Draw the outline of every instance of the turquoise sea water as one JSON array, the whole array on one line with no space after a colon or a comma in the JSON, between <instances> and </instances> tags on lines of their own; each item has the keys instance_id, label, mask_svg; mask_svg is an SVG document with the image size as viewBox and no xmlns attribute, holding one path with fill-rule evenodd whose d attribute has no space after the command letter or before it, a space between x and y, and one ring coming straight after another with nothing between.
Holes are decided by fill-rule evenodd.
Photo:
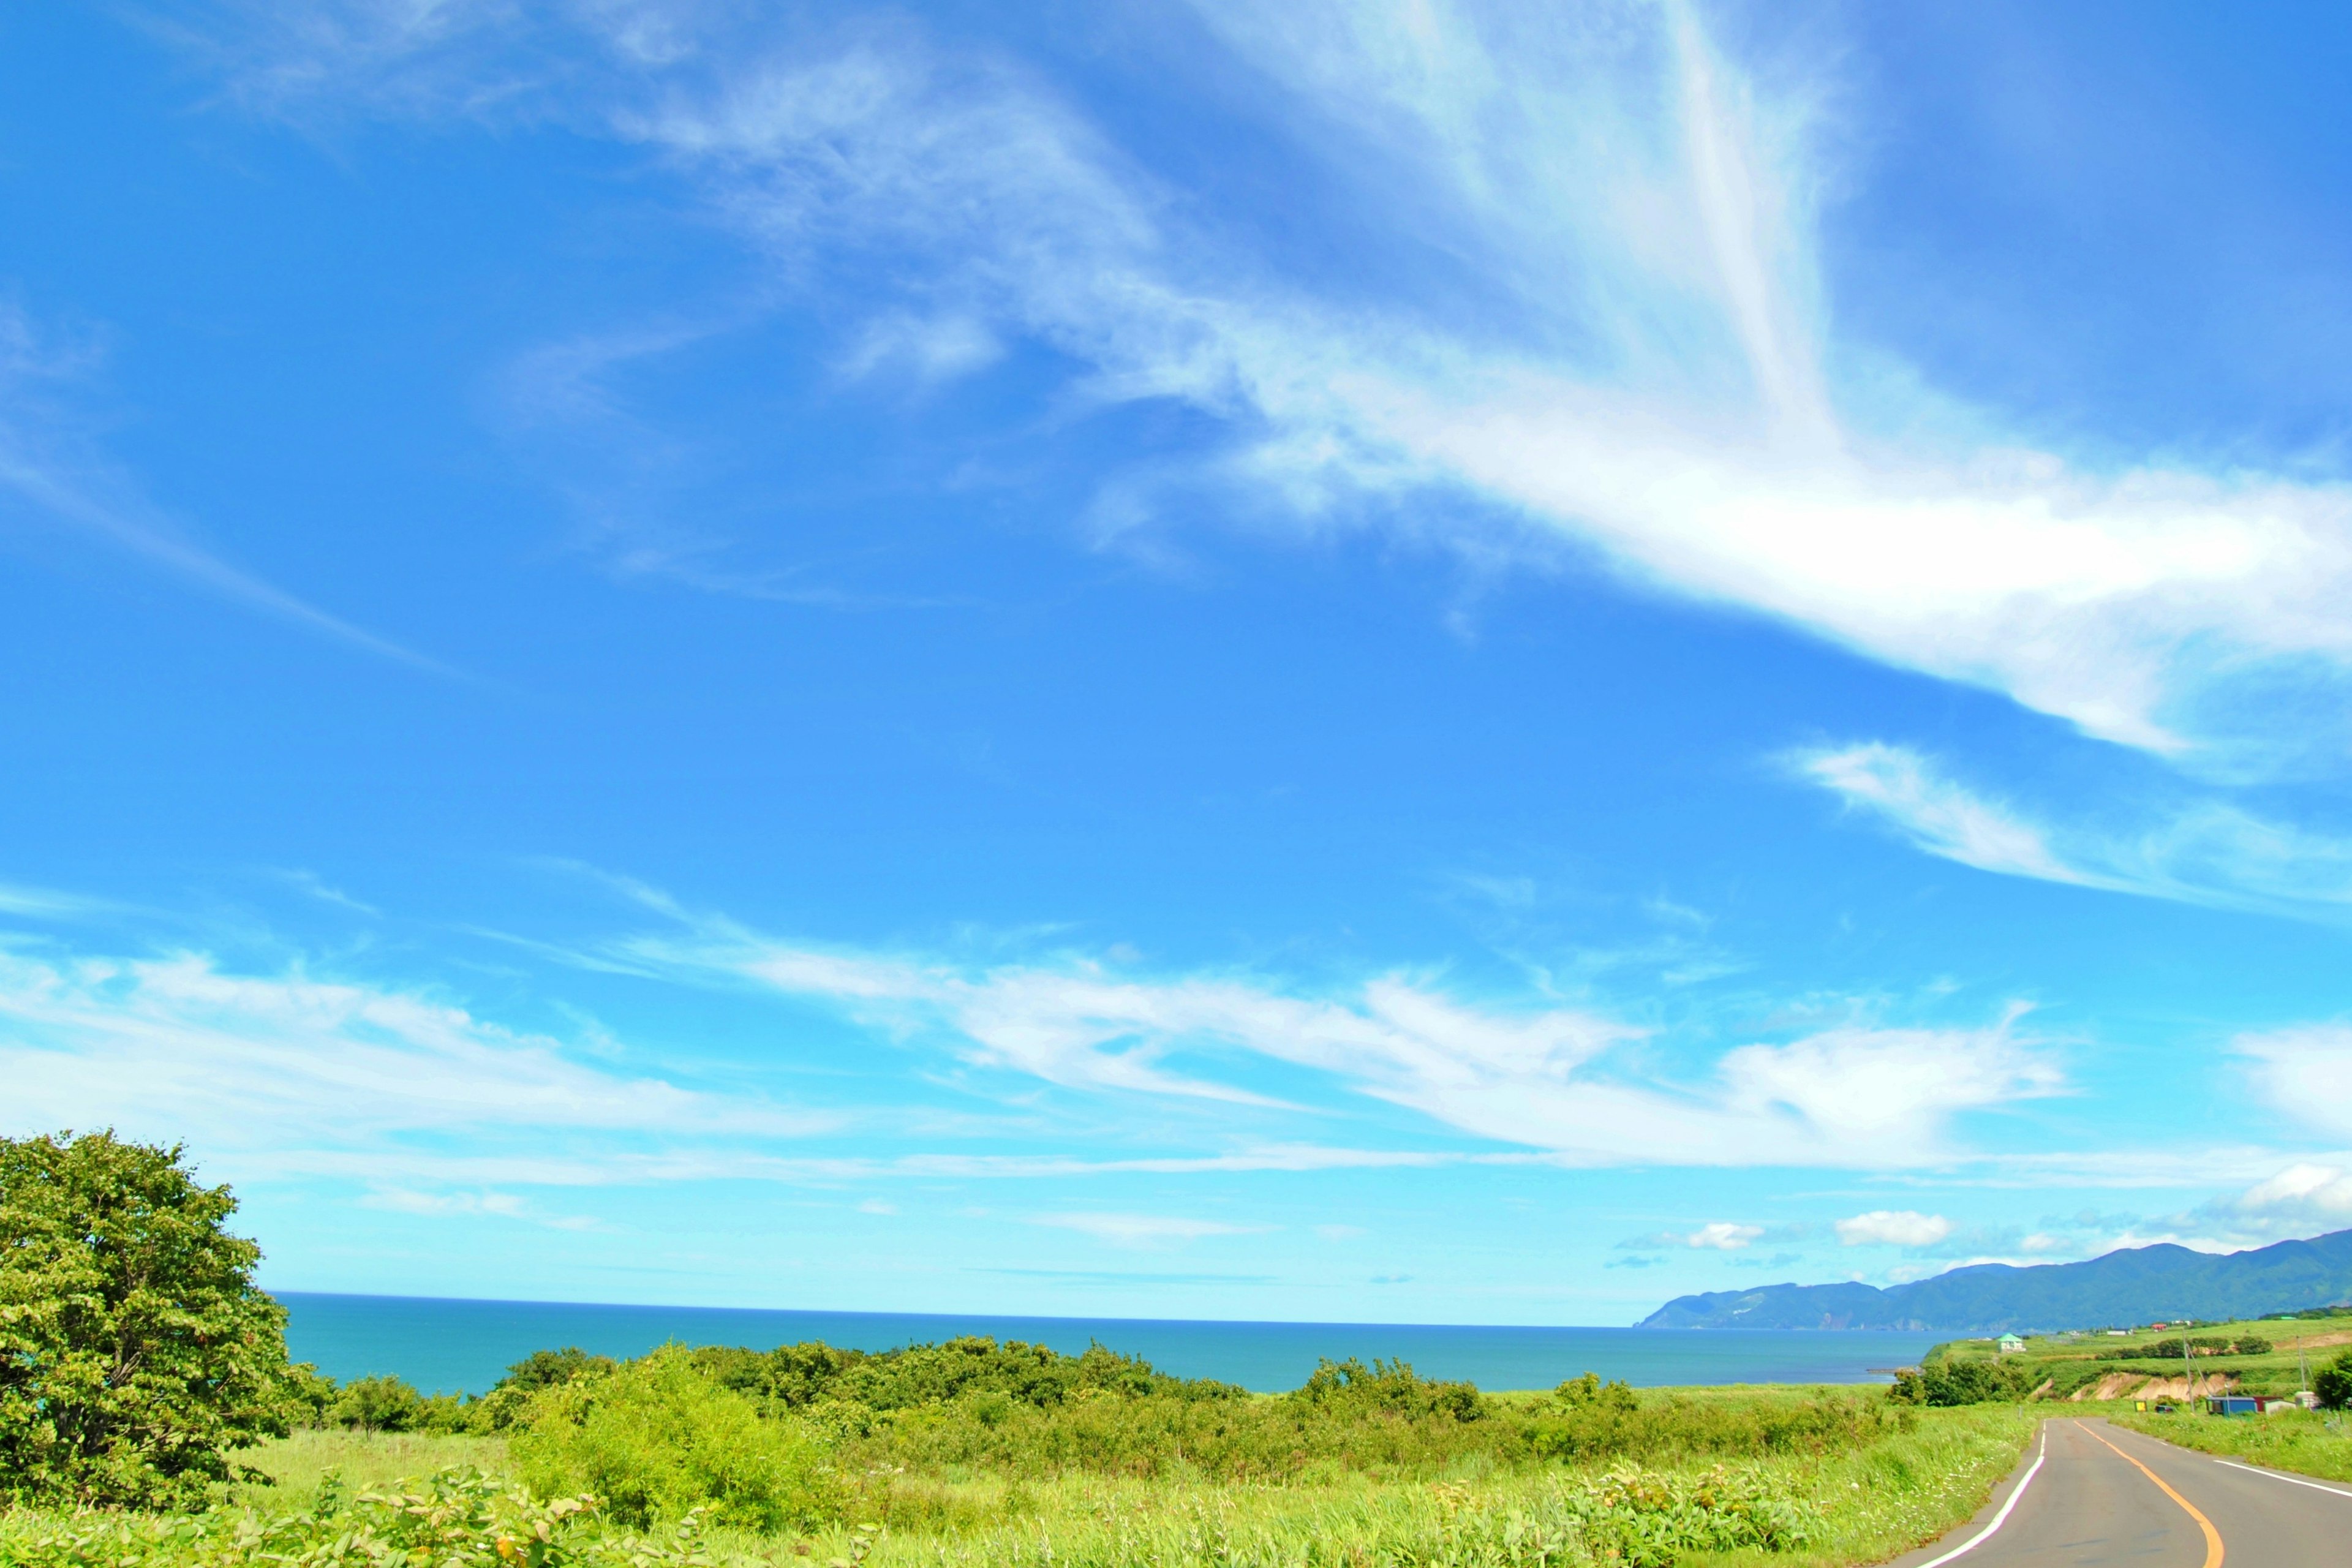
<instances>
[{"instance_id":1,"label":"turquoise sea water","mask_svg":"<svg viewBox=\"0 0 2352 1568\"><path fill-rule=\"evenodd\" d=\"M1869 1370L1914 1363L1932 1342L1928 1335L1874 1331L1720 1331L1289 1323L819 1312L425 1299L282 1292L293 1354L337 1378L394 1373L425 1391L482 1392L512 1363L535 1349L577 1345L593 1352L633 1357L667 1341L768 1348L813 1339L871 1352L971 1333L1041 1343L1075 1354L1094 1340L1180 1376L1214 1378L1268 1392L1298 1387L1321 1358L1404 1359L1424 1376L1468 1380L1488 1390L1545 1388L1588 1370L1640 1386L1739 1383L1855 1383L1886 1381Z\"/></svg>"}]
</instances>

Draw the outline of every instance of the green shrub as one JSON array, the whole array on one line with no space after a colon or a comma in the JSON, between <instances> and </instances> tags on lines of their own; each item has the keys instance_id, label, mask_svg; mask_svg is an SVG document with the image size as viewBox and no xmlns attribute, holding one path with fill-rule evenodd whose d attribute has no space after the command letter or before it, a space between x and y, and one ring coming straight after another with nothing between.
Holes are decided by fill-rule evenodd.
<instances>
[{"instance_id":1,"label":"green shrub","mask_svg":"<svg viewBox=\"0 0 2352 1568\"><path fill-rule=\"evenodd\" d=\"M290 1424L318 1428L330 1424L329 1413L341 1394L334 1379L319 1373L313 1364L305 1363L289 1366L284 1386L284 1405Z\"/></svg>"},{"instance_id":2,"label":"green shrub","mask_svg":"<svg viewBox=\"0 0 2352 1568\"><path fill-rule=\"evenodd\" d=\"M2042 1373L2015 1359L1998 1360L1946 1358L1898 1372L1888 1397L1897 1404L1944 1407L2023 1400L2041 1381Z\"/></svg>"},{"instance_id":3,"label":"green shrub","mask_svg":"<svg viewBox=\"0 0 2352 1568\"><path fill-rule=\"evenodd\" d=\"M509 1367L506 1373L493 1386L495 1390L511 1389L526 1394L574 1381L578 1378L610 1372L618 1364L614 1358L588 1352L575 1345L555 1350L537 1350Z\"/></svg>"},{"instance_id":4,"label":"green shrub","mask_svg":"<svg viewBox=\"0 0 2352 1568\"><path fill-rule=\"evenodd\" d=\"M414 1387L396 1376L383 1375L357 1378L345 1384L326 1412L327 1419L336 1425L366 1432L404 1432L422 1426L425 1403Z\"/></svg>"},{"instance_id":5,"label":"green shrub","mask_svg":"<svg viewBox=\"0 0 2352 1568\"><path fill-rule=\"evenodd\" d=\"M669 1345L641 1360L540 1390L511 1431L509 1448L525 1480L542 1495L585 1491L604 1500L612 1518L641 1529L705 1509L714 1522L767 1532L789 1527L807 1528L838 1514L843 1499L824 1447L803 1422L782 1411L763 1419L755 1401L705 1374L688 1351Z\"/></svg>"},{"instance_id":6,"label":"green shrub","mask_svg":"<svg viewBox=\"0 0 2352 1568\"><path fill-rule=\"evenodd\" d=\"M1294 1402L1361 1413L1380 1413L1409 1418L1442 1417L1459 1422L1478 1421L1489 1412L1475 1385L1466 1382L1444 1382L1421 1379L1407 1362L1374 1360L1370 1368L1355 1358L1337 1363L1322 1358L1305 1384L1287 1397Z\"/></svg>"},{"instance_id":7,"label":"green shrub","mask_svg":"<svg viewBox=\"0 0 2352 1568\"><path fill-rule=\"evenodd\" d=\"M2313 1376L2313 1390L2322 1406L2333 1410L2352 1409L2352 1351L2346 1351Z\"/></svg>"},{"instance_id":8,"label":"green shrub","mask_svg":"<svg viewBox=\"0 0 2352 1568\"><path fill-rule=\"evenodd\" d=\"M709 1346L690 1352L698 1367L728 1387L794 1409L835 1403L881 1413L943 1404L982 1391L1001 1394L1013 1403L1039 1408L1056 1405L1083 1392L1213 1399L1244 1398L1243 1389L1207 1380L1181 1380L1159 1372L1140 1358L1123 1356L1095 1343L1078 1356L1066 1356L1048 1347L974 1335L880 1352L865 1352L811 1342L765 1352Z\"/></svg>"},{"instance_id":9,"label":"green shrub","mask_svg":"<svg viewBox=\"0 0 2352 1568\"><path fill-rule=\"evenodd\" d=\"M2188 1354L2195 1356L2262 1355L2272 1353L2273 1347L2271 1342L2256 1335L2226 1336L2206 1335L2168 1339L2098 1352L2098 1359L2105 1361L2154 1359L2178 1363L2184 1360L2184 1338Z\"/></svg>"},{"instance_id":10,"label":"green shrub","mask_svg":"<svg viewBox=\"0 0 2352 1568\"><path fill-rule=\"evenodd\" d=\"M1629 1412L1638 1408L1638 1397L1629 1384L1619 1379L1603 1384L1596 1373L1588 1371L1577 1378L1564 1381L1554 1389L1553 1397L1570 1408L1601 1407Z\"/></svg>"}]
</instances>

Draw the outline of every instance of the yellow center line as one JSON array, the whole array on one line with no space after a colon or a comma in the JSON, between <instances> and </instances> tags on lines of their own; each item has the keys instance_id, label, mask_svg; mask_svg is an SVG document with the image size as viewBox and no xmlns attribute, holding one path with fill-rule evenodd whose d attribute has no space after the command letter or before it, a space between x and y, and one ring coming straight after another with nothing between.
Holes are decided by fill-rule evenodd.
<instances>
[{"instance_id":1,"label":"yellow center line","mask_svg":"<svg viewBox=\"0 0 2352 1568\"><path fill-rule=\"evenodd\" d=\"M2081 1423L2077 1423L2079 1428L2136 1467L2197 1522L2203 1533L2208 1548L2203 1568L2221 1568L2224 1559L2224 1547L2218 1531L2207 1517L2140 1460Z\"/></svg>"}]
</instances>

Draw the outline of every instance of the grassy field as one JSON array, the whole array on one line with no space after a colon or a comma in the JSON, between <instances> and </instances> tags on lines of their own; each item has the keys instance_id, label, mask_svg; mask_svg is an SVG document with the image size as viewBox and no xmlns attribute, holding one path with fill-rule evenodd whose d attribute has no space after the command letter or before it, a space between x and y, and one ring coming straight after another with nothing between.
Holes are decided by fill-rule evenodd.
<instances>
[{"instance_id":1,"label":"grassy field","mask_svg":"<svg viewBox=\"0 0 2352 1568\"><path fill-rule=\"evenodd\" d=\"M1942 1534L1968 1518L2015 1464L2036 1422L2014 1405L1925 1412L1915 1425L1846 1453L1769 1457L1739 1464L1612 1465L1510 1471L1469 1465L1456 1479L1403 1480L1357 1477L1286 1485L1138 1481L1077 1475L1045 1483L992 1478L921 1483L957 1496L940 1525L879 1532L864 1561L869 1568L920 1568L947 1562L973 1568L1230 1568L1236 1563L1342 1568L1406 1565L1582 1563L1592 1560L1577 1543L1578 1504L1617 1476L1661 1492L1741 1487L1789 1508L1811 1537L1801 1546L1721 1551L1682 1549L1659 1561L1693 1564L1776 1563L1826 1568L1876 1563ZM729 1541L732 1553L781 1564L803 1553L823 1563L851 1555L859 1533L854 1525L820 1537L778 1542ZM1785 1397L1773 1391L1706 1392L1699 1397L1732 1402Z\"/></svg>"},{"instance_id":2,"label":"grassy field","mask_svg":"<svg viewBox=\"0 0 2352 1568\"><path fill-rule=\"evenodd\" d=\"M338 1472L348 1489L359 1490L389 1486L402 1479L425 1477L455 1467L472 1467L499 1477L509 1473L505 1441L496 1436L367 1433L337 1429L310 1429L236 1453L236 1462L269 1479L268 1484L246 1482L231 1488L230 1500L238 1506L268 1510L308 1510L317 1501L319 1482L329 1471Z\"/></svg>"},{"instance_id":3,"label":"grassy field","mask_svg":"<svg viewBox=\"0 0 2352 1568\"><path fill-rule=\"evenodd\" d=\"M2314 1372L2352 1345L2352 1315L2309 1320L2266 1320L2197 1325L2188 1331L2194 1353L2184 1369L2179 1331L2140 1331L2118 1338L2101 1333L2046 1335L2028 1338L2023 1352L2005 1359L2021 1364L2031 1374L2030 1386L2045 1387L2044 1398L2097 1400L2189 1395L2193 1376L2195 1394L2232 1390L2256 1394L2289 1394L2300 1387L2298 1356L2306 1357ZM1998 1350L1992 1340L1955 1341L1930 1352L1958 1359L1993 1359ZM2268 1342L2268 1351L2234 1354L2198 1341L2245 1342L2251 1338Z\"/></svg>"},{"instance_id":4,"label":"grassy field","mask_svg":"<svg viewBox=\"0 0 2352 1568\"><path fill-rule=\"evenodd\" d=\"M845 1440L836 1451L848 1498L838 1521L818 1530L710 1532L696 1550L717 1563L819 1568L1570 1568L1588 1563L1787 1564L1820 1568L1874 1563L1939 1535L1968 1517L2015 1462L2035 1423L2029 1409L2002 1405L1909 1412L1882 1426L1840 1428L1806 1445L1729 1460L1706 1456L1506 1463L1474 1445L1437 1461L1303 1464L1281 1478L1217 1476L1183 1465L1160 1465L1148 1477L1075 1465L1005 1464L1000 1453L918 1464L903 1436ZM245 1524L221 1523L198 1551L184 1523L178 1537L114 1528L77 1545L71 1521L24 1511L0 1519L0 1561L54 1568L239 1568L325 1551L346 1525L299 1527L331 1468L356 1491L454 1464L511 1476L506 1445L495 1437L305 1432L239 1456L278 1484L240 1486L228 1507ZM1876 1401L1863 1390L1768 1389L1643 1391L1644 1406L1717 1433L1818 1407L1822 1400ZM496 1563L498 1554L467 1556L461 1542L434 1544L431 1561ZM1703 1544L1710 1529L1750 1544L1718 1551Z\"/></svg>"},{"instance_id":5,"label":"grassy field","mask_svg":"<svg viewBox=\"0 0 2352 1568\"><path fill-rule=\"evenodd\" d=\"M2326 1479L2352 1482L2352 1423L2341 1413L2297 1411L2233 1418L2183 1414L2165 1415L2135 1412L2126 1407L2105 1412L2113 1422L2188 1447Z\"/></svg>"}]
</instances>

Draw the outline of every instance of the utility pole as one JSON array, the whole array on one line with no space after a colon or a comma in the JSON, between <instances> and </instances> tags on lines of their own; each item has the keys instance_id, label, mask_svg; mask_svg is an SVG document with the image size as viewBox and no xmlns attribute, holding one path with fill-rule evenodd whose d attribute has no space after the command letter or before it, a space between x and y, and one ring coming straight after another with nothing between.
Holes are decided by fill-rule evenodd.
<instances>
[{"instance_id":1,"label":"utility pole","mask_svg":"<svg viewBox=\"0 0 2352 1568\"><path fill-rule=\"evenodd\" d=\"M2183 1343L2185 1387L2187 1396L2192 1403L2194 1398L2193 1375L2189 1331L2186 1322L2182 1321L2180 1329Z\"/></svg>"}]
</instances>

